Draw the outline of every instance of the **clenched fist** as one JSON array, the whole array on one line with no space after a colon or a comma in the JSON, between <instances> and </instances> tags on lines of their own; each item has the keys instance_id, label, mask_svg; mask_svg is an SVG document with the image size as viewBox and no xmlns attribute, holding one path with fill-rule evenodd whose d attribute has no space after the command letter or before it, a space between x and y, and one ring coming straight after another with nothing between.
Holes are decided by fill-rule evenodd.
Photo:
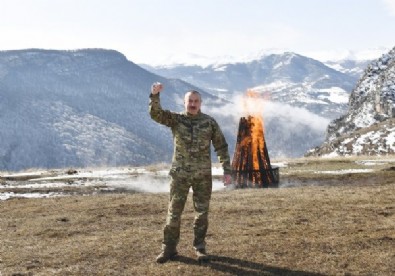
<instances>
[{"instance_id":1,"label":"clenched fist","mask_svg":"<svg viewBox=\"0 0 395 276\"><path fill-rule=\"evenodd\" d=\"M159 82L155 82L151 87L151 93L155 95L162 91L163 87L163 85Z\"/></svg>"}]
</instances>

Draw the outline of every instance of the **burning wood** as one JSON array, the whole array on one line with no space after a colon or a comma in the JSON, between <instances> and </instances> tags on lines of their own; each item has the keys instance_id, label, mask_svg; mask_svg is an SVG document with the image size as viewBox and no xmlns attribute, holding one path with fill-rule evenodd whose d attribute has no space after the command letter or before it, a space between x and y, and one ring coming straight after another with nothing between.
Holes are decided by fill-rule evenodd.
<instances>
[{"instance_id":1,"label":"burning wood","mask_svg":"<svg viewBox=\"0 0 395 276\"><path fill-rule=\"evenodd\" d=\"M270 187L277 187L279 182L279 168L272 168L264 136L263 125L263 120L261 116L248 116L240 119L236 145L234 155L232 162L232 177L234 182L238 188L253 187L259 188Z\"/></svg>"}]
</instances>

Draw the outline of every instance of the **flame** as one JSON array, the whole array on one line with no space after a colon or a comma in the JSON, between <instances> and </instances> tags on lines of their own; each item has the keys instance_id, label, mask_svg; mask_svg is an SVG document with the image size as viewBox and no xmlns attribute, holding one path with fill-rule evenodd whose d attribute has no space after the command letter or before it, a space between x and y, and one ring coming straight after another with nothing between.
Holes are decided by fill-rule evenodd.
<instances>
[{"instance_id":1,"label":"flame","mask_svg":"<svg viewBox=\"0 0 395 276\"><path fill-rule=\"evenodd\" d=\"M258 170L260 169L258 152L264 151L264 124L262 115L264 98L263 98L255 91L251 89L248 89L245 96L244 101L244 107L245 111L248 115L248 124L250 125L250 129L251 133L250 137L245 137L241 144L246 145L251 144L252 157L253 169ZM260 155L263 156L263 154Z\"/></svg>"},{"instance_id":2,"label":"flame","mask_svg":"<svg viewBox=\"0 0 395 276\"><path fill-rule=\"evenodd\" d=\"M249 116L257 116L262 117L263 106L264 102L264 97L263 97L255 91L251 89L250 89L246 91L246 95L244 96L242 100L243 110L246 115L246 117Z\"/></svg>"},{"instance_id":3,"label":"flame","mask_svg":"<svg viewBox=\"0 0 395 276\"><path fill-rule=\"evenodd\" d=\"M265 98L251 89L247 91L242 103L246 116L241 118L240 121L237 143L235 151L235 155L232 164L233 169L240 172L237 174L237 178L239 178L240 182L251 181L253 185L260 185L264 177L267 184L272 183L273 178L269 176L268 172L271 170L270 162L266 147L264 135L264 123L262 114L263 110L263 105Z\"/></svg>"}]
</instances>

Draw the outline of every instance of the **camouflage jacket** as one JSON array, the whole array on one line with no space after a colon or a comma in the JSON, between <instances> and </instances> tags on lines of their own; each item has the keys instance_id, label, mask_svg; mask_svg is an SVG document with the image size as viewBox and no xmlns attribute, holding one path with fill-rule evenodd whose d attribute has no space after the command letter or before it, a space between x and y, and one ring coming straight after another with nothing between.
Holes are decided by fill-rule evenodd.
<instances>
[{"instance_id":1,"label":"camouflage jacket","mask_svg":"<svg viewBox=\"0 0 395 276\"><path fill-rule=\"evenodd\" d=\"M213 145L219 160L222 165L224 170L224 174L230 174L231 170L230 163L230 159L228 151L228 145L220 128L215 119L201 112L195 116L191 115L186 112L181 113L177 113L162 109L160 102L159 93L155 95L151 94L150 99L149 110L151 118L157 122L166 126L170 127L173 135L174 149L172 164L172 171L194 172L198 170L211 171L211 141Z\"/></svg>"}]
</instances>

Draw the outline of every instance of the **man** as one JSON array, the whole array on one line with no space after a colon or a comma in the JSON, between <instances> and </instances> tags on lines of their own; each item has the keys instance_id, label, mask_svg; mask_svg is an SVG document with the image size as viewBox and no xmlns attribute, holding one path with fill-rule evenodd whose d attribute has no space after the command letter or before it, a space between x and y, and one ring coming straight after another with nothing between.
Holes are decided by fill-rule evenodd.
<instances>
[{"instance_id":1,"label":"man","mask_svg":"<svg viewBox=\"0 0 395 276\"><path fill-rule=\"evenodd\" d=\"M179 241L181 217L188 195L190 187L192 187L194 208L197 213L194 222L194 238L193 245L199 262L207 260L205 239L208 226L208 220L209 202L211 197L212 187L211 162L211 142L224 169L224 185L231 184L231 169L227 143L221 130L216 121L211 117L202 113L200 109L202 101L200 93L196 91L190 91L185 94L184 101L185 110L182 114L161 109L159 93L164 89L161 83L154 83L151 88L149 110L151 118L157 122L171 128L174 144L174 151L171 170L169 174L172 178L170 185L170 197L162 247L162 251L155 261L162 264L173 258L177 253L177 245Z\"/></svg>"}]
</instances>

